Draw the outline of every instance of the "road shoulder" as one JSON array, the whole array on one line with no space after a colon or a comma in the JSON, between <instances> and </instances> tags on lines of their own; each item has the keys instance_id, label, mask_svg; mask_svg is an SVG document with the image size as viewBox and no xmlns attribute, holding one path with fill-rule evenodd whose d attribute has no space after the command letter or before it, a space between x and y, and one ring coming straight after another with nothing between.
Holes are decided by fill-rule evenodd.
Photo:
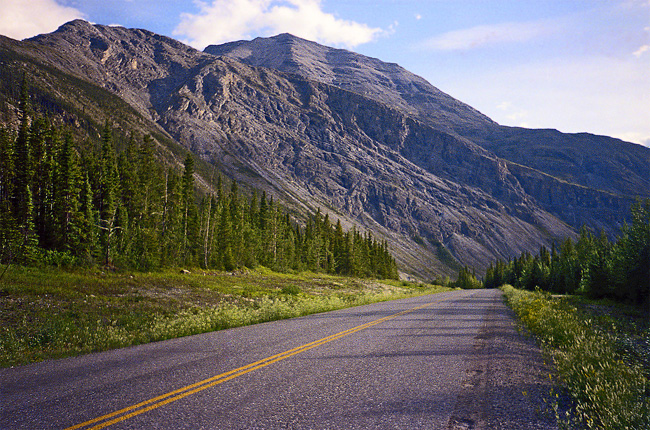
<instances>
[{"instance_id":1,"label":"road shoulder","mask_svg":"<svg viewBox=\"0 0 650 430\"><path fill-rule=\"evenodd\" d=\"M558 429L552 405L557 389L554 379L554 371L552 366L544 360L543 354L533 338L518 331L514 312L503 303L502 293L493 296L485 321L474 343L474 358L468 364L463 382L463 390L458 399L447 430L511 429L515 430L538 429Z\"/></svg>"}]
</instances>

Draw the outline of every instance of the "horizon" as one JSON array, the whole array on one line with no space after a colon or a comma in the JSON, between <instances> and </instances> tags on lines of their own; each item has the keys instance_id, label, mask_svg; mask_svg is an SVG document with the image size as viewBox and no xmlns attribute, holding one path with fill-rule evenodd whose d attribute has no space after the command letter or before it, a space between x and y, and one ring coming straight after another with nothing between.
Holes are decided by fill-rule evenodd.
<instances>
[{"instance_id":1,"label":"horizon","mask_svg":"<svg viewBox=\"0 0 650 430\"><path fill-rule=\"evenodd\" d=\"M386 62L395 63L427 80L435 87L479 111L501 125L530 128L555 129L567 133L585 133L609 136L650 147L650 123L647 119L650 100L650 0L551 2L478 0L419 2L412 0L359 1L330 0L237 0L183 1L159 4L152 0L83 1L71 0L5 0L5 12L0 19L0 34L20 40L56 30L60 25L78 18L94 23L144 29L173 38L201 50L210 45L287 33L324 45L348 50ZM34 10L47 10L48 14L34 14Z\"/></svg>"}]
</instances>

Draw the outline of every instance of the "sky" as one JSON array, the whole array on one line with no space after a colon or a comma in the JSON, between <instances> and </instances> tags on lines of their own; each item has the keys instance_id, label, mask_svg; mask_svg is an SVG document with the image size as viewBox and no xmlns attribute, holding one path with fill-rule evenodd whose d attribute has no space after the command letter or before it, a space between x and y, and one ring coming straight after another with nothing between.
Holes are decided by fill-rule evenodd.
<instances>
[{"instance_id":1,"label":"sky","mask_svg":"<svg viewBox=\"0 0 650 430\"><path fill-rule=\"evenodd\" d=\"M271 36L286 32L326 45L347 49L388 62L394 62L423 77L443 91L477 109L502 125L557 129L566 133L586 132L611 136L650 147L650 0L262 0L0 0L0 34L19 40L52 31L69 20L81 18L93 23L145 29L180 40L198 49L229 41Z\"/></svg>"}]
</instances>

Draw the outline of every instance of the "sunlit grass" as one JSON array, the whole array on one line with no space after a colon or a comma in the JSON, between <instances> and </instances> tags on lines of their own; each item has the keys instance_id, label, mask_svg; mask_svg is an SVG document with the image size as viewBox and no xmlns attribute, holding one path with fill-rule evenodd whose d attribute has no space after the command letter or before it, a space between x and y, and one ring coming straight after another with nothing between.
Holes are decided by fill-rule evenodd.
<instances>
[{"instance_id":1,"label":"sunlit grass","mask_svg":"<svg viewBox=\"0 0 650 430\"><path fill-rule=\"evenodd\" d=\"M313 273L279 274L263 268L235 273L197 271L189 274L172 271L149 273L107 273L97 270L74 271L17 267L7 272L0 287L0 365L9 366L115 348L320 312L446 290L432 285L389 282L333 276Z\"/></svg>"},{"instance_id":2,"label":"sunlit grass","mask_svg":"<svg viewBox=\"0 0 650 430\"><path fill-rule=\"evenodd\" d=\"M545 351L552 356L562 382L575 404L567 417L560 417L563 425L570 428L621 429L647 429L650 422L650 384L641 362L625 357L617 346L619 334L603 327L581 313L565 299L554 297L547 293L522 291L504 285L503 290L510 305L530 332L540 340Z\"/></svg>"}]
</instances>

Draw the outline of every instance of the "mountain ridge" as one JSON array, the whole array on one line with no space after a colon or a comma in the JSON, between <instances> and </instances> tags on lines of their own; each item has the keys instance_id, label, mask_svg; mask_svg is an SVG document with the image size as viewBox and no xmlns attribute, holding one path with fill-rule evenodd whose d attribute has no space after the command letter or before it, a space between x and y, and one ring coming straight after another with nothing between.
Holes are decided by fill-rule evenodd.
<instances>
[{"instance_id":1,"label":"mountain ridge","mask_svg":"<svg viewBox=\"0 0 650 430\"><path fill-rule=\"evenodd\" d=\"M572 183L594 187L594 176L598 176L598 170L602 171L596 188L622 195L630 194L624 190L635 189L644 197L650 197L650 168L648 164L647 148L612 138L581 133L566 134L552 129L533 130L516 127L501 126L471 107L443 93L423 79L406 71L399 66L341 49L327 47L287 34L266 38L257 38L251 41L238 41L218 46L210 45L203 51L219 55L228 56L255 66L269 67L345 88L353 88L357 92L389 105L402 106L405 102L410 108L404 109L423 122L433 127L468 139L498 156L533 168ZM406 72L406 78L415 79L414 84L393 85L390 79L376 80L366 79L353 85L354 76L346 75L346 69L328 70L337 77L326 80L319 80L319 74L313 71L314 66L300 56L290 58L291 52L286 49L287 45L295 46L297 44L309 46L314 52L314 45L318 47L319 58L329 57L353 58L356 64L366 63L371 70L378 62ZM606 139L602 144L619 146L619 150L614 153L616 162L609 166L602 166L594 172L580 172L584 163L580 158L587 148L580 143L585 135L601 140ZM618 173L625 170L629 163L635 164L634 169L643 173L629 179L630 184L618 184ZM534 152L545 153L555 151L559 156L554 158L560 166L569 165L567 169L554 169ZM268 61L269 54L259 54L275 44L278 45L271 56L284 61ZM620 153L635 152L636 164L632 157L619 161ZM443 110L450 105L456 109L440 113L435 111L443 104ZM400 90L399 96L393 93L386 99L384 95L391 92L396 85ZM322 61L317 64L316 69L324 69ZM592 149L589 157L599 159ZM371 76L372 72L365 71L364 76ZM522 152L522 146L530 150ZM418 91L409 91L415 86ZM440 121L448 122L441 126Z\"/></svg>"},{"instance_id":2,"label":"mountain ridge","mask_svg":"<svg viewBox=\"0 0 650 430\"><path fill-rule=\"evenodd\" d=\"M408 99L421 100L406 92L405 76L415 76L396 65L401 74L383 83L402 82L403 93L395 90L382 100L382 85L374 83L375 98L365 95L362 78L355 89L343 84L351 75L329 84L288 70L279 70L229 57L225 52L246 49L247 41L234 42L201 52L169 38L146 31L93 25L75 20L55 32L22 42L5 40L1 44L101 86L122 98L182 146L234 179L266 190L293 208L297 216L321 208L343 219L348 227L355 224L389 241L403 270L426 278L453 273L460 265L469 264L481 271L495 258L507 258L573 236L582 223L615 233L635 194L617 192L637 188L644 169L630 165L636 176L608 191L581 184L588 175L574 182L525 164L526 152L522 150L519 158L499 153L499 141L517 146L529 131L505 129L458 100L436 115L424 116L425 108L436 100L454 99L447 95L429 96L439 90L427 83L420 105L405 109ZM366 68L364 76L374 71L359 54L327 47L281 34L272 40L258 40L257 45L284 39L320 52L332 50ZM337 71L333 61L321 74ZM640 150L641 156L650 161L649 151ZM576 138L559 135L564 142ZM602 138L607 146L613 139ZM623 144L623 153L632 156Z\"/></svg>"},{"instance_id":3,"label":"mountain ridge","mask_svg":"<svg viewBox=\"0 0 650 430\"><path fill-rule=\"evenodd\" d=\"M227 56L253 66L269 67L284 72L296 74L309 79L353 91L387 105L404 111L428 122L435 108L443 110L434 115L434 120L439 122L460 123L467 121L493 123L491 119L472 108L437 89L424 79L412 73L395 63L387 63L375 58L364 56L347 50L327 47L292 35L287 32L273 37L227 43L223 45L209 45L203 51L218 56ZM457 112L451 111L450 107L457 108ZM445 127L444 131L452 131Z\"/></svg>"}]
</instances>

